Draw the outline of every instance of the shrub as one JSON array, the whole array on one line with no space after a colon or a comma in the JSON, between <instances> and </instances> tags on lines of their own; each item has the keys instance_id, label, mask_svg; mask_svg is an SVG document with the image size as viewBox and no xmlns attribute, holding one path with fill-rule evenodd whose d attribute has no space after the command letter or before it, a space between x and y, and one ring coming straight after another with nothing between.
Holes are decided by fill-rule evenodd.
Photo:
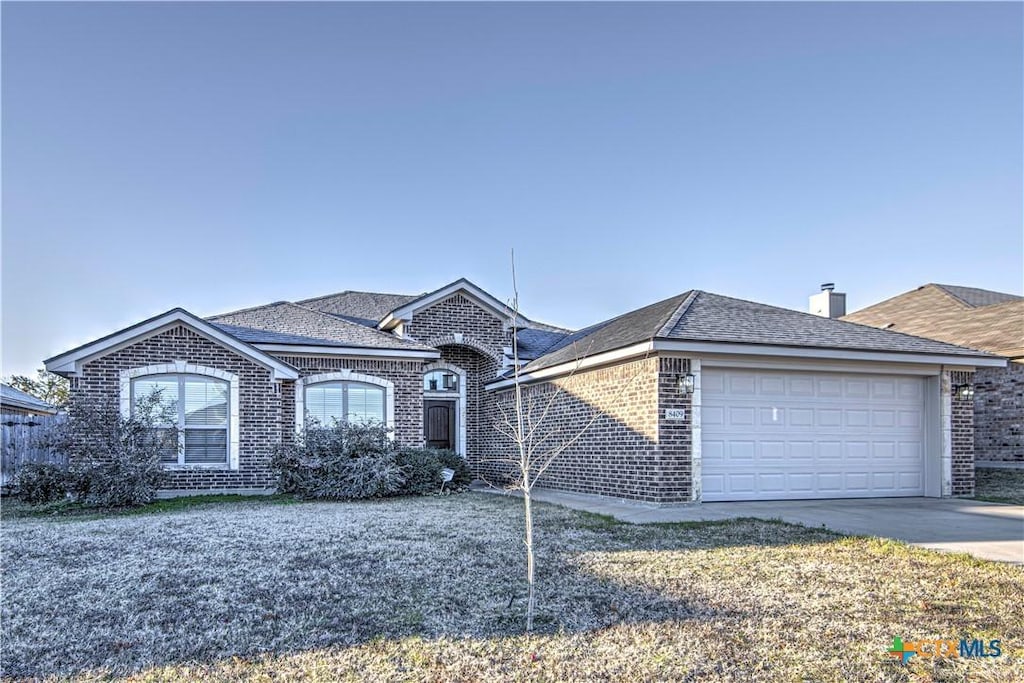
<instances>
[{"instance_id":1,"label":"shrub","mask_svg":"<svg viewBox=\"0 0 1024 683\"><path fill-rule=\"evenodd\" d=\"M406 480L402 489L403 493L418 495L437 493L442 486L441 470L445 468L452 469L455 473L453 479L447 486L456 489L463 488L469 484L472 478L468 465L462 457L450 450L404 447L399 449L397 456L397 462L404 472Z\"/></svg>"},{"instance_id":2,"label":"shrub","mask_svg":"<svg viewBox=\"0 0 1024 683\"><path fill-rule=\"evenodd\" d=\"M60 465L48 463L27 463L18 470L16 477L17 490L21 499L31 505L39 505L64 499L68 491L67 483L68 473L67 468Z\"/></svg>"},{"instance_id":3,"label":"shrub","mask_svg":"<svg viewBox=\"0 0 1024 683\"><path fill-rule=\"evenodd\" d=\"M311 498L338 499L353 499L399 495L436 493L441 487L441 470L447 466L456 472L451 487L460 488L470 483L471 475L464 459L452 452L434 449L398 447L382 425L355 425L336 423L328 427L315 425L308 428L292 443L282 444L275 449L270 465L277 475L279 491Z\"/></svg>"},{"instance_id":4,"label":"shrub","mask_svg":"<svg viewBox=\"0 0 1024 683\"><path fill-rule=\"evenodd\" d=\"M278 474L278 491L296 494L307 498L346 499L377 497L397 494L404 482L403 472L395 462L395 448L386 428L380 424L354 425L342 422L336 422L330 426L312 425L301 433L293 443L286 443L276 447L269 466Z\"/></svg>"},{"instance_id":5,"label":"shrub","mask_svg":"<svg viewBox=\"0 0 1024 683\"><path fill-rule=\"evenodd\" d=\"M137 399L131 416L123 416L117 403L92 401L87 398L76 398L69 404L68 419L48 437L48 446L67 455L72 464L65 472L65 487L75 500L88 506L117 507L140 505L153 501L165 474L161 464L161 455L170 448L177 448L178 432L176 428L168 426L171 407L161 404L159 392Z\"/></svg>"}]
</instances>

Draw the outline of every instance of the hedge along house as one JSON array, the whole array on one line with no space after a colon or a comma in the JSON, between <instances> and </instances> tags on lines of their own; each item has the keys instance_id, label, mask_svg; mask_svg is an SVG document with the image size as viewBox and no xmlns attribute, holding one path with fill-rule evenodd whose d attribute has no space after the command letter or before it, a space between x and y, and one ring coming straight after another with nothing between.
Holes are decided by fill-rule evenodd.
<instances>
[{"instance_id":1,"label":"hedge along house","mask_svg":"<svg viewBox=\"0 0 1024 683\"><path fill-rule=\"evenodd\" d=\"M747 499L966 495L973 490L971 406L958 400L953 387L969 381L974 368L1001 366L1004 360L958 346L693 290L576 332L513 316L502 302L465 279L420 296L345 292L294 302L279 302L202 319L178 308L45 361L47 369L70 377L72 395L119 401L122 411L131 412L134 397L157 388L176 408L182 448L167 455L168 489L177 493L270 490L275 482L267 464L275 444L290 438L309 420L382 421L402 444L452 448L464 456L482 479L501 480L514 446L497 428L512 395L513 339L527 397L555 396L542 424L553 439L590 425L560 456L540 481L543 486L662 503Z\"/></svg>"}]
</instances>

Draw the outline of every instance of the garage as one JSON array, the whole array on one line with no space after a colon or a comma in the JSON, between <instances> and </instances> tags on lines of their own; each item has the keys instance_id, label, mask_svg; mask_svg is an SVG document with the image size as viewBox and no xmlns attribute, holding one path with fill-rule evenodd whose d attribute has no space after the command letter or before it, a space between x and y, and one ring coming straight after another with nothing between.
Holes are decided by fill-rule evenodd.
<instances>
[{"instance_id":1,"label":"garage","mask_svg":"<svg viewBox=\"0 0 1024 683\"><path fill-rule=\"evenodd\" d=\"M873 374L758 370L708 367L701 374L701 424L702 500L719 501L915 496L925 496L925 381L923 377Z\"/></svg>"}]
</instances>

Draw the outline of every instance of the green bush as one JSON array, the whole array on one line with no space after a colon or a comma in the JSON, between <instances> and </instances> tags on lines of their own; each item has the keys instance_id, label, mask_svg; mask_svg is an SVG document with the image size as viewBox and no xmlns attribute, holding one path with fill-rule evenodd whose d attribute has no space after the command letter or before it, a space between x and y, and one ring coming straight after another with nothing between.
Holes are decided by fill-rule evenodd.
<instances>
[{"instance_id":1,"label":"green bush","mask_svg":"<svg viewBox=\"0 0 1024 683\"><path fill-rule=\"evenodd\" d=\"M16 477L17 490L20 498L30 505L40 505L64 499L67 495L68 470L64 466L47 463L27 463L18 470Z\"/></svg>"},{"instance_id":2,"label":"green bush","mask_svg":"<svg viewBox=\"0 0 1024 683\"><path fill-rule=\"evenodd\" d=\"M387 429L380 425L355 425L336 423L329 427L313 426L301 433L293 443L285 443L276 448L270 463L278 478L278 490L283 493L292 493L309 498L336 499L354 499L400 495L421 495L439 492L441 486L441 470L447 467L456 471L450 488L463 488L471 481L471 475L464 459L451 451L423 448L398 447L390 437Z\"/></svg>"},{"instance_id":3,"label":"green bush","mask_svg":"<svg viewBox=\"0 0 1024 683\"><path fill-rule=\"evenodd\" d=\"M452 469L455 473L452 480L445 488L458 489L464 488L473 480L468 466L462 457L450 450L404 447L399 449L396 460L407 478L401 492L408 494L420 495L440 492L442 483L441 470L447 468Z\"/></svg>"}]
</instances>

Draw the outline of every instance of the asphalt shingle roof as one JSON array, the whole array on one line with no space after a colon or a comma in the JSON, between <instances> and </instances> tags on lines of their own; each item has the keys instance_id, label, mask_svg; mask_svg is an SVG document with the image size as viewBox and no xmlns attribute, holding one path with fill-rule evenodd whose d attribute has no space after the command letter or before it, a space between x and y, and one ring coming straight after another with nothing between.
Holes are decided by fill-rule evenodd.
<instances>
[{"instance_id":1,"label":"asphalt shingle roof","mask_svg":"<svg viewBox=\"0 0 1024 683\"><path fill-rule=\"evenodd\" d=\"M984 355L972 349L905 334L696 290L693 290L608 320L565 337L542 356L530 362L525 369L531 371L655 339L767 345L908 353L931 353L951 355Z\"/></svg>"},{"instance_id":2,"label":"asphalt shingle roof","mask_svg":"<svg viewBox=\"0 0 1024 683\"><path fill-rule=\"evenodd\" d=\"M43 411L56 412L56 408L52 405L38 398L4 383L0 383L0 404L28 408L34 408Z\"/></svg>"},{"instance_id":3,"label":"asphalt shingle roof","mask_svg":"<svg viewBox=\"0 0 1024 683\"><path fill-rule=\"evenodd\" d=\"M955 288L943 285L925 285L847 315L844 320L933 339L981 350L1012 358L1024 357L1024 297L974 288Z\"/></svg>"},{"instance_id":4,"label":"asphalt shingle roof","mask_svg":"<svg viewBox=\"0 0 1024 683\"><path fill-rule=\"evenodd\" d=\"M523 328L516 333L519 359L530 360L538 358L564 339L567 335L567 331L553 331L549 329Z\"/></svg>"},{"instance_id":5,"label":"asphalt shingle roof","mask_svg":"<svg viewBox=\"0 0 1024 683\"><path fill-rule=\"evenodd\" d=\"M377 322L384 318L390 312L423 295L410 295L386 293L351 291L345 291L338 293L320 296L295 302L301 305L324 313L347 318L355 318Z\"/></svg>"},{"instance_id":6,"label":"asphalt shingle roof","mask_svg":"<svg viewBox=\"0 0 1024 683\"><path fill-rule=\"evenodd\" d=\"M308 344L319 343L323 345L415 350L432 350L431 348L414 340L400 337L290 302L279 302L272 304L209 317L208 321L215 324L222 324L250 330L239 334L253 335L253 329L299 339L302 341L269 341L263 343L293 343Z\"/></svg>"},{"instance_id":7,"label":"asphalt shingle roof","mask_svg":"<svg viewBox=\"0 0 1024 683\"><path fill-rule=\"evenodd\" d=\"M343 342L318 338L258 329L217 322L210 322L214 326L239 340L249 343L269 343L336 346L349 346Z\"/></svg>"},{"instance_id":8,"label":"asphalt shingle roof","mask_svg":"<svg viewBox=\"0 0 1024 683\"><path fill-rule=\"evenodd\" d=\"M1012 294L977 288L938 284L931 285L943 290L971 307L982 307L1014 301L1022 301L1024 297Z\"/></svg>"}]
</instances>

